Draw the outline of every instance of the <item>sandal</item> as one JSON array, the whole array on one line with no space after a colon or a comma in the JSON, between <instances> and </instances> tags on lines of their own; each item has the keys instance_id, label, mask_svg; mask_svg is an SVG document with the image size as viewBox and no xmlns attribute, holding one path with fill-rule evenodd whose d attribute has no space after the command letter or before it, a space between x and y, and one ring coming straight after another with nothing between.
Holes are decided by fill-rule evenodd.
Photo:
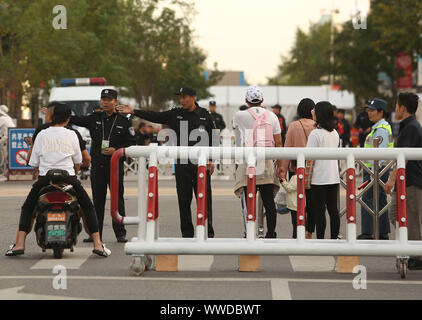
<instances>
[{"instance_id":1,"label":"sandal","mask_svg":"<svg viewBox=\"0 0 422 320\"><path fill-rule=\"evenodd\" d=\"M11 244L6 252L5 256L16 256L24 254L24 249L17 250L13 250L13 249L15 246L15 244Z\"/></svg>"},{"instance_id":2,"label":"sandal","mask_svg":"<svg viewBox=\"0 0 422 320\"><path fill-rule=\"evenodd\" d=\"M103 251L98 250L94 249L92 252L98 255L103 257L107 257L111 255L111 250L107 249L103 243L102 247L103 245Z\"/></svg>"}]
</instances>

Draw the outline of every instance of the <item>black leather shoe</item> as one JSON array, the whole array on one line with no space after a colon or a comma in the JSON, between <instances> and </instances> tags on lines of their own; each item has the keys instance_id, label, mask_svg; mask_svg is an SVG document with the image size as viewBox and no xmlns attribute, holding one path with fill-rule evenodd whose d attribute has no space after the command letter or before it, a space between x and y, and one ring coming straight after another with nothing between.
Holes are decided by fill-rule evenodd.
<instances>
[{"instance_id":1,"label":"black leather shoe","mask_svg":"<svg viewBox=\"0 0 422 320\"><path fill-rule=\"evenodd\" d=\"M362 240L372 240L374 239L373 235L363 233L357 237L357 239Z\"/></svg>"},{"instance_id":2,"label":"black leather shoe","mask_svg":"<svg viewBox=\"0 0 422 320\"><path fill-rule=\"evenodd\" d=\"M91 243L94 241L90 238L86 238L88 239L84 239L83 242L86 243Z\"/></svg>"},{"instance_id":3,"label":"black leather shoe","mask_svg":"<svg viewBox=\"0 0 422 320\"><path fill-rule=\"evenodd\" d=\"M389 235L387 234L380 234L379 239L380 240L389 240Z\"/></svg>"},{"instance_id":4,"label":"black leather shoe","mask_svg":"<svg viewBox=\"0 0 422 320\"><path fill-rule=\"evenodd\" d=\"M410 258L408 261L408 269L411 270L422 270L422 261Z\"/></svg>"},{"instance_id":5,"label":"black leather shoe","mask_svg":"<svg viewBox=\"0 0 422 320\"><path fill-rule=\"evenodd\" d=\"M117 242L120 243L126 243L128 240L123 236L119 237L117 237Z\"/></svg>"}]
</instances>

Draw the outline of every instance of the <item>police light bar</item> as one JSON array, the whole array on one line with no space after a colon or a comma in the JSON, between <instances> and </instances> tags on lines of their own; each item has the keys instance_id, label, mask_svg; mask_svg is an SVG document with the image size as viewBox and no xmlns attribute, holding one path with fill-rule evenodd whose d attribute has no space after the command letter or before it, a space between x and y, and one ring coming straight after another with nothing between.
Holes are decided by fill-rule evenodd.
<instances>
[{"instance_id":1,"label":"police light bar","mask_svg":"<svg viewBox=\"0 0 422 320\"><path fill-rule=\"evenodd\" d=\"M99 77L95 78L76 78L62 79L60 83L62 87L73 86L88 86L90 85L101 86L105 85L106 81L107 80L103 77Z\"/></svg>"}]
</instances>

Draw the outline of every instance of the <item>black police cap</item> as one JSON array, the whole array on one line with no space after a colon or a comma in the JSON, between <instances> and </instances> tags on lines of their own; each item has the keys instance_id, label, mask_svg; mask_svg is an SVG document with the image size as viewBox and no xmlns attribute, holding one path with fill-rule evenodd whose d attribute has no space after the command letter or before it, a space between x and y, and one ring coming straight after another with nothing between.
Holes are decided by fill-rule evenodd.
<instances>
[{"instance_id":1,"label":"black police cap","mask_svg":"<svg viewBox=\"0 0 422 320\"><path fill-rule=\"evenodd\" d=\"M118 95L117 91L113 89L103 89L101 92L101 98L108 97L113 99L117 99L117 95Z\"/></svg>"},{"instance_id":2,"label":"black police cap","mask_svg":"<svg viewBox=\"0 0 422 320\"><path fill-rule=\"evenodd\" d=\"M187 87L182 87L179 91L179 92L174 94L178 95L182 95L185 94L191 96L196 96L196 92L195 89L194 89Z\"/></svg>"}]
</instances>

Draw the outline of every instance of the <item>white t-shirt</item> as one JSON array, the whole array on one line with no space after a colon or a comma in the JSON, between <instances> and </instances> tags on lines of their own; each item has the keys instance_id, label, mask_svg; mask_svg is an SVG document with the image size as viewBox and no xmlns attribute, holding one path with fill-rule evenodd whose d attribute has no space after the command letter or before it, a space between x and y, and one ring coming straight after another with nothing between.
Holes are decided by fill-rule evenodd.
<instances>
[{"instance_id":1,"label":"white t-shirt","mask_svg":"<svg viewBox=\"0 0 422 320\"><path fill-rule=\"evenodd\" d=\"M311 184L318 185L325 185L341 183L340 182L338 167L338 160L315 160L312 176ZM339 136L336 130L330 132L324 129L318 128L310 133L307 144L307 147L316 147L335 148L339 148Z\"/></svg>"},{"instance_id":2,"label":"white t-shirt","mask_svg":"<svg viewBox=\"0 0 422 320\"><path fill-rule=\"evenodd\" d=\"M68 171L71 176L75 176L74 164L78 164L82 163L82 156L77 135L74 131L61 127L50 127L39 132L34 144L33 149L29 163L32 166L39 167L39 176L45 176L50 169L62 169Z\"/></svg>"},{"instance_id":3,"label":"white t-shirt","mask_svg":"<svg viewBox=\"0 0 422 320\"><path fill-rule=\"evenodd\" d=\"M254 121L255 123L255 118L247 111L252 110L257 115L261 114L267 110L261 107L252 107L247 110L239 111L237 111L234 117L233 124L235 128L238 128L241 134L242 145L246 145L246 137L250 137L248 139L252 137L253 131L252 132ZM281 129L279 121L276 115L268 109L269 113L267 120L272 126L273 130L273 135L281 134ZM250 130L249 132L246 130Z\"/></svg>"}]
</instances>

